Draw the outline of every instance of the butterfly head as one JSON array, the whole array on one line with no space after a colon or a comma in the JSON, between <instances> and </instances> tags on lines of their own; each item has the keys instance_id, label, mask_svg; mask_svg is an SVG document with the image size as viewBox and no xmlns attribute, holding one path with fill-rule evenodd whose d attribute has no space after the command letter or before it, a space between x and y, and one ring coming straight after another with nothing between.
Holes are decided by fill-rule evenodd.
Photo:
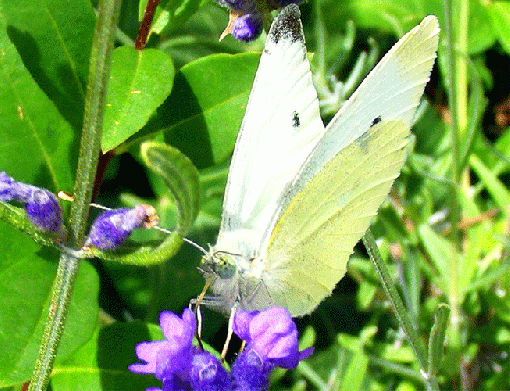
<instances>
[{"instance_id":1,"label":"butterfly head","mask_svg":"<svg viewBox=\"0 0 510 391\"><path fill-rule=\"evenodd\" d=\"M203 257L201 262L200 269L205 278L212 277L219 278L225 280L232 279L235 275L237 271L237 268L235 260L236 254L232 254L227 252L221 251L216 251L212 248L207 255Z\"/></svg>"}]
</instances>

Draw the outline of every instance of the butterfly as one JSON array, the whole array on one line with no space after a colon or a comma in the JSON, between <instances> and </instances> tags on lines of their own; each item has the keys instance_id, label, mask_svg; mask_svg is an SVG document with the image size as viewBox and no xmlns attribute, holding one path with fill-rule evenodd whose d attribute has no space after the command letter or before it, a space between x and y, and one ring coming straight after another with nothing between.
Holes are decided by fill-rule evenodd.
<instances>
[{"instance_id":1,"label":"butterfly","mask_svg":"<svg viewBox=\"0 0 510 391\"><path fill-rule=\"evenodd\" d=\"M275 307L286 307L294 317L311 313L324 298L330 295L337 282L345 275L348 259L387 195L406 158L406 149L414 115L435 61L439 37L438 19L430 15L399 40L375 67L325 128L321 119L318 100L307 56L299 9L294 3L280 11L269 31L232 158L225 194L220 229L217 242L202 260L200 268L213 293L205 296L203 303L227 314L236 309L252 311Z\"/></svg>"}]
</instances>

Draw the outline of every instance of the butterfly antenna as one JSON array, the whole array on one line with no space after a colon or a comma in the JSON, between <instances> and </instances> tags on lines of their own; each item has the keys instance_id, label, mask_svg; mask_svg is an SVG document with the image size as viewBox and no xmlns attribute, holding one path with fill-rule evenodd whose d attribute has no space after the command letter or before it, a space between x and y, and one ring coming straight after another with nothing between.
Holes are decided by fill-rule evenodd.
<instances>
[{"instance_id":1,"label":"butterfly antenna","mask_svg":"<svg viewBox=\"0 0 510 391\"><path fill-rule=\"evenodd\" d=\"M196 243L189 239L185 237L183 237L182 240L187 243L198 249L203 255L207 255L208 252L202 247ZM160 231L167 234L172 234L173 231L157 226L153 226L152 228Z\"/></svg>"},{"instance_id":2,"label":"butterfly antenna","mask_svg":"<svg viewBox=\"0 0 510 391\"><path fill-rule=\"evenodd\" d=\"M183 236L182 240L187 243L198 249L203 255L207 255L207 251L202 247L196 243L189 239ZM63 191L58 191L58 197L63 200L68 201L74 201L74 197L71 195ZM104 210L108 211L112 210L112 209L99 204L94 203L90 203L90 206L95 208ZM169 230L156 225L149 227L155 229L167 234L172 234L172 231Z\"/></svg>"}]
</instances>

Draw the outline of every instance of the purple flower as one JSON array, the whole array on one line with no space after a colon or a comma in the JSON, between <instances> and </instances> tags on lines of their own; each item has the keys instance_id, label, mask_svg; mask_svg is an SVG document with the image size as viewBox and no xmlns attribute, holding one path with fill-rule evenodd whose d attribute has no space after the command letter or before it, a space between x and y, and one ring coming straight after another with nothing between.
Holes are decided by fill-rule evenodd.
<instances>
[{"instance_id":1,"label":"purple flower","mask_svg":"<svg viewBox=\"0 0 510 391\"><path fill-rule=\"evenodd\" d=\"M258 12L245 14L235 19L232 25L232 36L239 40L244 42L248 42L252 41L258 37L262 33L263 27L263 22L262 15Z\"/></svg>"},{"instance_id":2,"label":"purple flower","mask_svg":"<svg viewBox=\"0 0 510 391\"><path fill-rule=\"evenodd\" d=\"M181 318L170 312L163 312L160 317L161 328L166 339L162 341L144 342L137 345L135 350L139 359L146 362L142 364L131 364L128 369L135 373L153 374L163 382L163 391L185 390L208 391L234 390L239 391L261 391L268 388L270 371L276 366L287 368L295 368L300 360L309 356L312 348L299 353L297 342L297 330L288 310L279 308L273 308L260 312L249 313L242 311L237 313L234 320L234 332L247 342L245 350L240 354L232 366L230 375L224 368L215 356L192 345L193 336L196 329L196 321L191 310L185 309Z\"/></svg>"},{"instance_id":3,"label":"purple flower","mask_svg":"<svg viewBox=\"0 0 510 391\"><path fill-rule=\"evenodd\" d=\"M269 378L270 372L274 369L274 365L268 361L264 361L263 359L255 350L246 348L238 357L232 366L231 373L235 381L235 391L262 391L267 389L269 385Z\"/></svg>"},{"instance_id":4,"label":"purple flower","mask_svg":"<svg viewBox=\"0 0 510 391\"><path fill-rule=\"evenodd\" d=\"M163 391L184 390L195 390L206 391L227 390L231 388L231 382L230 377L217 358L209 353L201 351L196 347L192 345L193 336L196 329L196 323L193 311L185 309L181 318L170 312L162 312L160 316L160 325L166 339L162 341L142 342L136 346L135 351L139 359L145 361L145 364L133 364L128 367L131 372L138 373L154 374L157 378L163 381Z\"/></svg>"},{"instance_id":5,"label":"purple flower","mask_svg":"<svg viewBox=\"0 0 510 391\"><path fill-rule=\"evenodd\" d=\"M221 5L229 8L230 12L228 25L220 36L220 42L227 34L232 34L237 39L244 42L249 42L259 37L263 29L263 17L257 5L257 0L216 0L217 3Z\"/></svg>"},{"instance_id":6,"label":"purple flower","mask_svg":"<svg viewBox=\"0 0 510 391\"><path fill-rule=\"evenodd\" d=\"M84 247L94 246L103 251L111 250L117 247L126 240L131 233L133 229L143 226L150 227L156 223L157 219L153 206L141 204L132 209L124 208L115 209L104 212L97 217L91 228L87 239L85 243Z\"/></svg>"},{"instance_id":7,"label":"purple flower","mask_svg":"<svg viewBox=\"0 0 510 391\"><path fill-rule=\"evenodd\" d=\"M192 360L191 371L191 381L192 389L198 391L220 391L232 389L232 381L230 376L218 360L218 359L211 354L206 352L202 352L194 355Z\"/></svg>"},{"instance_id":8,"label":"purple flower","mask_svg":"<svg viewBox=\"0 0 510 391\"><path fill-rule=\"evenodd\" d=\"M59 202L53 194L48 190L31 186L33 188L28 197L26 203L25 208L28 217L34 225L39 229L46 232L53 232L58 233L62 227L62 216Z\"/></svg>"},{"instance_id":9,"label":"purple flower","mask_svg":"<svg viewBox=\"0 0 510 391\"><path fill-rule=\"evenodd\" d=\"M14 195L13 183L15 182L13 178L9 176L4 172L0 172L0 201L9 201L13 199Z\"/></svg>"},{"instance_id":10,"label":"purple flower","mask_svg":"<svg viewBox=\"0 0 510 391\"><path fill-rule=\"evenodd\" d=\"M300 360L309 356L314 348L307 349L303 352L299 352L296 326L287 310L283 308L271 308L261 312L250 313L243 311L236 313L234 321L234 332L242 339L246 341L246 347L234 363L231 371L239 390L265 390L268 385L269 374L276 365L285 368L295 368Z\"/></svg>"},{"instance_id":11,"label":"purple flower","mask_svg":"<svg viewBox=\"0 0 510 391\"><path fill-rule=\"evenodd\" d=\"M28 184L22 182L18 182L4 172L0 172L0 201L9 201L14 200L23 203L29 219L36 228L45 232L53 232L58 234L62 234L62 214L59 202L53 193L48 190Z\"/></svg>"},{"instance_id":12,"label":"purple flower","mask_svg":"<svg viewBox=\"0 0 510 391\"><path fill-rule=\"evenodd\" d=\"M249 42L254 40L259 37L263 29L263 14L273 9L277 9L282 8L292 3L299 3L303 0L215 0L220 5L229 8L230 12L228 25L220 36L220 41L227 35L231 33L236 39L245 42ZM261 4L265 1L265 5Z\"/></svg>"},{"instance_id":13,"label":"purple flower","mask_svg":"<svg viewBox=\"0 0 510 391\"><path fill-rule=\"evenodd\" d=\"M311 354L313 349L309 349L299 352L297 334L297 329L288 310L284 308L271 308L261 312L256 312L250 313L243 311L239 311L236 315L234 322L234 332L242 339L246 341L246 347L245 351L254 350L261 358L265 362L270 362L271 364L285 368L295 368L300 360L306 358Z\"/></svg>"}]
</instances>

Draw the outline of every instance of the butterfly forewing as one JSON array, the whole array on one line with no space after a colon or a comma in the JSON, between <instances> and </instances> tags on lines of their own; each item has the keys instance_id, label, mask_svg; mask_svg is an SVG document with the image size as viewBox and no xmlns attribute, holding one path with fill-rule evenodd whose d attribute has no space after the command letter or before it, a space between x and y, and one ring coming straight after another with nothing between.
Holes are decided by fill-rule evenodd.
<instances>
[{"instance_id":1,"label":"butterfly forewing","mask_svg":"<svg viewBox=\"0 0 510 391\"><path fill-rule=\"evenodd\" d=\"M320 116L317 96L312 80L309 63L306 58L306 51L298 7L288 7L283 10L269 32L236 145L230 169L223 209L222 221L217 248L238 253L251 250L256 251L261 247L261 238L271 226L270 221L285 188L293 180L304 161L324 131L324 127Z\"/></svg>"},{"instance_id":2,"label":"butterfly forewing","mask_svg":"<svg viewBox=\"0 0 510 391\"><path fill-rule=\"evenodd\" d=\"M376 122L398 119L410 127L425 86L428 81L436 57L439 35L438 22L436 16L427 16L421 23L406 34L397 42L369 74L328 125L325 133L305 164L290 192L288 192L277 214L281 214L291 200L316 173L321 170L322 166L344 148L362 135Z\"/></svg>"}]
</instances>

